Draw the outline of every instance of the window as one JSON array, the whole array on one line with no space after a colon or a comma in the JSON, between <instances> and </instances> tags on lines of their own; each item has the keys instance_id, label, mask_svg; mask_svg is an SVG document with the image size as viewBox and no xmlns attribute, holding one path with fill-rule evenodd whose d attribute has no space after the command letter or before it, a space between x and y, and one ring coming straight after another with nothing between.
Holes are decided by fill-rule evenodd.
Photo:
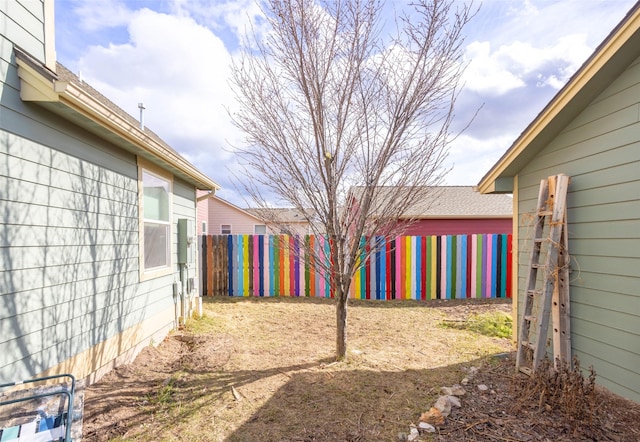
<instances>
[{"instance_id":1,"label":"window","mask_svg":"<svg viewBox=\"0 0 640 442\"><path fill-rule=\"evenodd\" d=\"M208 222L204 221L202 223L202 234L206 235L207 233L207 223Z\"/></svg>"},{"instance_id":2,"label":"window","mask_svg":"<svg viewBox=\"0 0 640 442\"><path fill-rule=\"evenodd\" d=\"M224 235L230 235L232 231L231 229L231 225L229 224L222 224L221 227L221 234Z\"/></svg>"},{"instance_id":3,"label":"window","mask_svg":"<svg viewBox=\"0 0 640 442\"><path fill-rule=\"evenodd\" d=\"M261 225L258 224L254 225L254 234L258 235L262 235L266 234L266 225Z\"/></svg>"},{"instance_id":4,"label":"window","mask_svg":"<svg viewBox=\"0 0 640 442\"><path fill-rule=\"evenodd\" d=\"M143 225L141 242L142 274L165 274L171 272L171 205L172 183L171 178L145 168L140 168L141 190L141 221Z\"/></svg>"}]
</instances>

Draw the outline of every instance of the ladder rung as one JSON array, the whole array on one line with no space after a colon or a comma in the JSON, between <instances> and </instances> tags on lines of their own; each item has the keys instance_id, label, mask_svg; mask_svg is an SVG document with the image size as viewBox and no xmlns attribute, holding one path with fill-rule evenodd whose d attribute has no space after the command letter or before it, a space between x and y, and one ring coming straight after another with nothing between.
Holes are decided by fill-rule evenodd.
<instances>
[{"instance_id":1,"label":"ladder rung","mask_svg":"<svg viewBox=\"0 0 640 442\"><path fill-rule=\"evenodd\" d=\"M553 214L553 211L549 210L540 210L542 211L538 211L538 216L549 216Z\"/></svg>"},{"instance_id":2,"label":"ladder rung","mask_svg":"<svg viewBox=\"0 0 640 442\"><path fill-rule=\"evenodd\" d=\"M532 322L537 319L536 318L534 315L525 315L524 318L527 321Z\"/></svg>"},{"instance_id":3,"label":"ladder rung","mask_svg":"<svg viewBox=\"0 0 640 442\"><path fill-rule=\"evenodd\" d=\"M532 263L531 266L531 267L537 269L544 268L547 267L543 264L536 263Z\"/></svg>"},{"instance_id":4,"label":"ladder rung","mask_svg":"<svg viewBox=\"0 0 640 442\"><path fill-rule=\"evenodd\" d=\"M522 342L521 345L528 348L532 350L534 350L536 349L536 345L534 343L530 342L526 341L528 342Z\"/></svg>"},{"instance_id":5,"label":"ladder rung","mask_svg":"<svg viewBox=\"0 0 640 442\"><path fill-rule=\"evenodd\" d=\"M525 374L531 376L532 372L532 369L528 367L519 367L519 370Z\"/></svg>"},{"instance_id":6,"label":"ladder rung","mask_svg":"<svg viewBox=\"0 0 640 442\"><path fill-rule=\"evenodd\" d=\"M532 240L536 243L540 243L544 242L547 238L535 238Z\"/></svg>"},{"instance_id":7,"label":"ladder rung","mask_svg":"<svg viewBox=\"0 0 640 442\"><path fill-rule=\"evenodd\" d=\"M540 289L536 289L534 290L528 290L528 292L527 292L529 296L541 296L542 294L542 290Z\"/></svg>"}]
</instances>

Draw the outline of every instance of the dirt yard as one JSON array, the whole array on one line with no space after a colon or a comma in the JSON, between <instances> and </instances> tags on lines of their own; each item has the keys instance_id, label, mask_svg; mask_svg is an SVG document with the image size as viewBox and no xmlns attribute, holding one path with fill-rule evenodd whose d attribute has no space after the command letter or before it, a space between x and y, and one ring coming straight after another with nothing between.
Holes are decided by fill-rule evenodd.
<instances>
[{"instance_id":1,"label":"dirt yard","mask_svg":"<svg viewBox=\"0 0 640 442\"><path fill-rule=\"evenodd\" d=\"M519 376L514 373L510 339L491 337L464 328L471 315L511 310L510 303L500 300L411 302L349 302L348 334L349 356L344 362L334 362L335 340L335 307L329 300L276 298L260 299L215 298L205 300L205 318L190 323L186 330L174 333L157 347L146 347L132 364L116 369L86 391L83 441L327 441L405 441L410 429L438 398L440 387L460 383L472 366L480 369L460 398L462 404L432 434L420 434L421 441L580 441L593 440L640 441L640 406L598 392L594 410L580 420L570 419L548 404L518 396ZM476 385L485 384L490 390L481 394Z\"/></svg>"}]
</instances>

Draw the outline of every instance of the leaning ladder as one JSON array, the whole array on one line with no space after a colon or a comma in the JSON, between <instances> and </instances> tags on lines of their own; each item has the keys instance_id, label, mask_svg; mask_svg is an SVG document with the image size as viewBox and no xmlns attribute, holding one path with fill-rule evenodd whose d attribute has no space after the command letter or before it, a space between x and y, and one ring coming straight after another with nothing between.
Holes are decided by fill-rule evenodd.
<instances>
[{"instance_id":1,"label":"leaning ladder","mask_svg":"<svg viewBox=\"0 0 640 442\"><path fill-rule=\"evenodd\" d=\"M520 323L516 362L516 369L528 374L534 373L546 354L547 333L549 326L549 316L553 321L553 340L554 364L557 368L560 362L570 363L571 349L569 323L568 245L566 215L566 196L570 177L561 174L542 180L540 186L533 233L528 276L527 274L524 308ZM540 265L540 259L544 249L546 256L545 263ZM538 277L538 268L544 271L540 282ZM542 288L537 288L538 282L542 283Z\"/></svg>"}]
</instances>

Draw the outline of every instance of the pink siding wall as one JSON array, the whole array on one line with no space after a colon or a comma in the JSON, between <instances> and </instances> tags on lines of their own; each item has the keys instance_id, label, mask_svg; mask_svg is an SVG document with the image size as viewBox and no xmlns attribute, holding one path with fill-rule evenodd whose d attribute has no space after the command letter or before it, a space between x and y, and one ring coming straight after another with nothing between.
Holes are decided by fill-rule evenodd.
<instances>
[{"instance_id":1,"label":"pink siding wall","mask_svg":"<svg viewBox=\"0 0 640 442\"><path fill-rule=\"evenodd\" d=\"M207 222L207 235L210 231L208 219L208 203L209 199L207 198L197 203L197 223L196 230L198 235L202 234L202 225L203 221ZM205 195L208 192L200 191L196 192L198 197Z\"/></svg>"},{"instance_id":2,"label":"pink siding wall","mask_svg":"<svg viewBox=\"0 0 640 442\"><path fill-rule=\"evenodd\" d=\"M246 213L230 205L224 203L216 199L209 199L208 212L209 225L208 230L208 234L215 235L221 234L221 225L226 224L231 224L232 234L253 234L255 225L264 223Z\"/></svg>"},{"instance_id":3,"label":"pink siding wall","mask_svg":"<svg viewBox=\"0 0 640 442\"><path fill-rule=\"evenodd\" d=\"M415 236L438 235L452 235L482 233L489 233L512 234L512 218L504 219L428 219L420 220L411 225L404 235Z\"/></svg>"},{"instance_id":4,"label":"pink siding wall","mask_svg":"<svg viewBox=\"0 0 640 442\"><path fill-rule=\"evenodd\" d=\"M197 210L197 231L198 235L202 234L202 222L207 221L207 235L217 235L221 234L221 226L224 224L231 224L232 234L254 234L255 225L260 224L262 226L263 222L244 211L232 205L215 198L208 198L198 202ZM302 223L290 223L290 230L296 234L303 235L311 233L307 222ZM273 229L268 226L267 231L268 234L278 234L281 232L277 229ZM198 196L204 195L206 192L199 191Z\"/></svg>"}]
</instances>

